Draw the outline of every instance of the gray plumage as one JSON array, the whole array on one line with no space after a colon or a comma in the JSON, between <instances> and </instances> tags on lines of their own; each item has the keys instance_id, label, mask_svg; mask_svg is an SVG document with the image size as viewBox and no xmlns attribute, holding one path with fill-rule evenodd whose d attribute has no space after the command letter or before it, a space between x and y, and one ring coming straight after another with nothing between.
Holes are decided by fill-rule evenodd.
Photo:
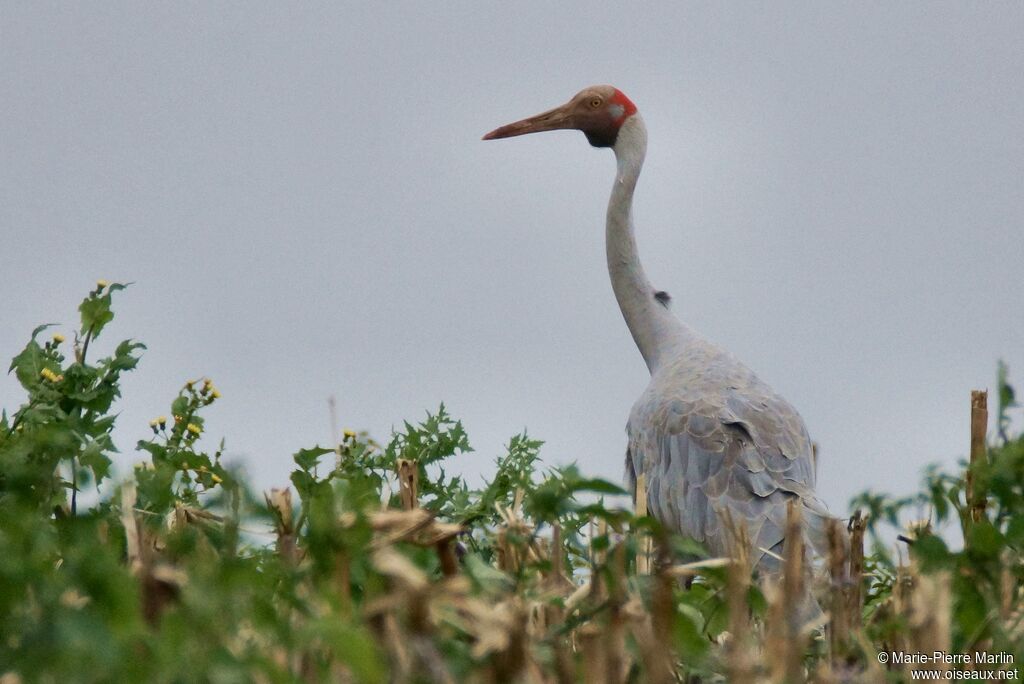
<instances>
[{"instance_id":1,"label":"gray plumage","mask_svg":"<svg viewBox=\"0 0 1024 684\"><path fill-rule=\"evenodd\" d=\"M736 522L745 525L752 543L753 559L765 569L775 569L777 560L762 548L781 556L788 500L798 498L802 501L808 540L819 554L824 552L827 511L814 492L815 476L810 438L799 414L735 357L695 335L674 358L653 373L650 384L632 408L627 426L629 442L626 461L626 476L632 490L638 473L646 473L648 506L650 513L669 527L703 543L713 555L727 555L729 548L722 512L728 511Z\"/></svg>"}]
</instances>

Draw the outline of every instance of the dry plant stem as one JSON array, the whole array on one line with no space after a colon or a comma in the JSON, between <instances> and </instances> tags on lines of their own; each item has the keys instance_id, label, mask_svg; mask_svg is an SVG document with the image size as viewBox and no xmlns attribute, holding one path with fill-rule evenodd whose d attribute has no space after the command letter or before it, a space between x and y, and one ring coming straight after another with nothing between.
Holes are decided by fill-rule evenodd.
<instances>
[{"instance_id":1,"label":"dry plant stem","mask_svg":"<svg viewBox=\"0 0 1024 684\"><path fill-rule=\"evenodd\" d=\"M579 681L596 684L602 684L610 681L607 672L607 662L604 656L602 636L598 627L594 622L588 622L577 631L579 639L583 662L583 678Z\"/></svg>"},{"instance_id":2,"label":"dry plant stem","mask_svg":"<svg viewBox=\"0 0 1024 684\"><path fill-rule=\"evenodd\" d=\"M517 598L509 607L512 613L512 628L508 634L508 639L506 648L495 653L492 660L493 670L493 682L516 682L521 681L520 675L529 667L530 659L528 649L529 644L527 632L527 626L529 619L529 612Z\"/></svg>"},{"instance_id":3,"label":"dry plant stem","mask_svg":"<svg viewBox=\"0 0 1024 684\"><path fill-rule=\"evenodd\" d=\"M672 639L675 610L673 591L675 581L668 571L671 566L671 552L667 540L663 537L658 539L657 571L654 578L651 600L651 625L653 640L661 659L651 664L651 679L655 682L675 682L673 671L675 658Z\"/></svg>"},{"instance_id":4,"label":"dry plant stem","mask_svg":"<svg viewBox=\"0 0 1024 684\"><path fill-rule=\"evenodd\" d=\"M604 634L605 640L606 676L608 682L623 682L627 669L625 649L625 618L623 607L626 602L626 554L625 543L621 542L613 550L609 569L611 577L609 584L609 609L608 624Z\"/></svg>"},{"instance_id":5,"label":"dry plant stem","mask_svg":"<svg viewBox=\"0 0 1024 684\"><path fill-rule=\"evenodd\" d=\"M293 521L291 489L275 489L264 495L268 507L272 513L275 521L275 528L277 536L276 548L278 553L287 564L293 566L297 564L299 555L296 540L296 532Z\"/></svg>"},{"instance_id":6,"label":"dry plant stem","mask_svg":"<svg viewBox=\"0 0 1024 684\"><path fill-rule=\"evenodd\" d=\"M950 575L944 571L925 575L920 573L915 563L898 567L898 582L894 596L896 609L906 622L907 628L897 643L906 652L921 653L949 652L951 641L951 610ZM927 671L937 670L946 671L951 667L949 663L938 661L921 664L911 664L906 670Z\"/></svg>"},{"instance_id":7,"label":"dry plant stem","mask_svg":"<svg viewBox=\"0 0 1024 684\"><path fill-rule=\"evenodd\" d=\"M987 406L987 391L973 390L971 394L971 421L970 464L966 478L967 500L970 511L970 518L974 523L979 522L984 518L987 505L986 497L983 491L976 491L975 482L977 471L986 461L986 434L988 417Z\"/></svg>"},{"instance_id":8,"label":"dry plant stem","mask_svg":"<svg viewBox=\"0 0 1024 684\"><path fill-rule=\"evenodd\" d=\"M154 539L143 525L139 525L134 508L136 501L136 487L134 481L123 485L121 497L121 520L125 530L128 564L133 574L140 579L143 618L152 626L156 626L165 607L178 597L181 580L177 571L173 568L165 564L158 565L155 557Z\"/></svg>"},{"instance_id":9,"label":"dry plant stem","mask_svg":"<svg viewBox=\"0 0 1024 684\"><path fill-rule=\"evenodd\" d=\"M849 586L851 581L843 530L839 521L835 519L829 521L827 532L829 548L829 567L831 579L829 606L831 614L829 634L832 658L834 662L846 655L849 632Z\"/></svg>"},{"instance_id":10,"label":"dry plant stem","mask_svg":"<svg viewBox=\"0 0 1024 684\"><path fill-rule=\"evenodd\" d=\"M672 670L673 662L669 651L662 648L655 636L652 627L652 621L647 615L639 619L635 616L629 623L629 628L641 658L645 677L644 681L653 684L673 684L676 680Z\"/></svg>"},{"instance_id":11,"label":"dry plant stem","mask_svg":"<svg viewBox=\"0 0 1024 684\"><path fill-rule=\"evenodd\" d=\"M419 475L416 461L407 459L398 459L396 466L399 484L400 495L403 507L407 511L418 507L418 479Z\"/></svg>"},{"instance_id":12,"label":"dry plant stem","mask_svg":"<svg viewBox=\"0 0 1024 684\"><path fill-rule=\"evenodd\" d=\"M666 540L662 539L658 547L659 555L656 574L651 579L651 609L645 614L639 612L644 605L639 597L632 597L625 610L630 614L629 628L640 655L646 682L653 684L674 684L676 677L673 671L675 664L675 656L672 645L672 619L675 609L672 598L673 579L666 571L671 562Z\"/></svg>"},{"instance_id":13,"label":"dry plant stem","mask_svg":"<svg viewBox=\"0 0 1024 684\"><path fill-rule=\"evenodd\" d=\"M771 661L772 681L791 683L803 681L804 677L802 663L804 644L799 623L800 609L805 600L803 589L804 579L804 549L801 519L802 508L798 502L790 501L787 507L787 516L783 554L784 559L781 580L776 588L771 613L772 622L768 645Z\"/></svg>"},{"instance_id":14,"label":"dry plant stem","mask_svg":"<svg viewBox=\"0 0 1024 684\"><path fill-rule=\"evenodd\" d=\"M446 538L437 542L436 549L439 557L442 574L446 577L451 577L458 574L458 561L455 552L453 543L451 538Z\"/></svg>"},{"instance_id":15,"label":"dry plant stem","mask_svg":"<svg viewBox=\"0 0 1024 684\"><path fill-rule=\"evenodd\" d=\"M863 609L864 537L868 520L868 516L863 516L859 510L850 519L848 529L850 535L849 584L847 613L851 631L858 631L862 628Z\"/></svg>"},{"instance_id":16,"label":"dry plant stem","mask_svg":"<svg viewBox=\"0 0 1024 684\"><path fill-rule=\"evenodd\" d=\"M592 542L591 549L591 569L590 600L597 602L602 601L606 595L606 590L605 583L601 576L601 569L605 563L607 551L594 549ZM597 537L607 537L607 522L603 519L598 522L597 529Z\"/></svg>"},{"instance_id":17,"label":"dry plant stem","mask_svg":"<svg viewBox=\"0 0 1024 684\"><path fill-rule=\"evenodd\" d=\"M335 562L334 579L342 605L347 612L352 607L351 589L351 579L349 557L343 552L336 553Z\"/></svg>"},{"instance_id":18,"label":"dry plant stem","mask_svg":"<svg viewBox=\"0 0 1024 684\"><path fill-rule=\"evenodd\" d=\"M567 637L558 633L558 629L564 622L567 609L554 603L549 603L544 610L546 631L551 642L554 658L555 680L560 684L570 684L575 681L575 670ZM557 521L553 526L551 558L551 572L547 580L548 589L557 595L564 595L563 591L569 591L575 587L565 576L563 564L564 549L562 541L562 527Z\"/></svg>"},{"instance_id":19,"label":"dry plant stem","mask_svg":"<svg viewBox=\"0 0 1024 684\"><path fill-rule=\"evenodd\" d=\"M747 599L751 578L749 534L744 524L736 522L734 518L726 512L725 523L729 533L731 561L727 568L726 581L730 640L726 648L726 665L729 681L734 682L754 681L755 673L751 653L750 639L751 625L749 608Z\"/></svg>"},{"instance_id":20,"label":"dry plant stem","mask_svg":"<svg viewBox=\"0 0 1024 684\"><path fill-rule=\"evenodd\" d=\"M647 575L650 571L650 538L641 531L637 540L636 571L638 575ZM645 517L648 513L646 479L646 475L642 473L636 476L635 501L635 513L637 517Z\"/></svg>"}]
</instances>

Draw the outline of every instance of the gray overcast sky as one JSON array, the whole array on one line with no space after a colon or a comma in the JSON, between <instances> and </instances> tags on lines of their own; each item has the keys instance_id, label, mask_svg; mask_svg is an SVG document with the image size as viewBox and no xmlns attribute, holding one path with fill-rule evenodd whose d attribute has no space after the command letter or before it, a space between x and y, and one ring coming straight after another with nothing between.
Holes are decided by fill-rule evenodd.
<instances>
[{"instance_id":1,"label":"gray overcast sky","mask_svg":"<svg viewBox=\"0 0 1024 684\"><path fill-rule=\"evenodd\" d=\"M1024 3L672 3L640 10L635 3L60 3L2 1L0 5L0 266L4 287L0 355L11 358L38 322L76 322L75 305L98 277L137 283L117 298L117 319L101 341L133 336L150 345L139 370L126 379L118 435L125 464L142 458L132 449L186 378L208 373L224 392L207 425L263 487L285 483L295 448L329 440L327 396L337 394L341 423L386 439L391 426L444 402L465 422L478 453L461 464L466 473L488 472L507 437L524 427L545 440L548 463L578 460L589 473L621 478L627 411L646 383L646 370L614 303L604 263L603 220L614 167L611 152L592 150L575 131L483 144L481 133L560 103L588 84L612 82L634 99L649 125L650 151L637 196L638 241L650 275L685 321L744 360L799 409L823 451L818 488L835 512L844 512L849 495L867 487L909 492L928 461L952 464L967 451L969 389L992 386L997 358L1005 358L1024 386L1024 124ZM13 377L0 377L0 404L12 410L23 397Z\"/></svg>"}]
</instances>

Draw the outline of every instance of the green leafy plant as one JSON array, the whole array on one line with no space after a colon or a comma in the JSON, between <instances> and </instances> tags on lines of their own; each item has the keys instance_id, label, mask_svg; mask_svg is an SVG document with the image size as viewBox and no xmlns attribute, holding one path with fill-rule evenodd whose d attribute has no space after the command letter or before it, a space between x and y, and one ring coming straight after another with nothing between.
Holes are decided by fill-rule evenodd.
<instances>
[{"instance_id":1,"label":"green leafy plant","mask_svg":"<svg viewBox=\"0 0 1024 684\"><path fill-rule=\"evenodd\" d=\"M167 413L140 427L139 465L119 478L112 477L113 434L122 374L136 369L145 346L129 339L116 344L108 356L93 360L98 338L113 320L112 298L126 286L101 282L84 299L73 340L38 327L9 369L27 393L22 406L0 415L0 676L7 681L264 681L697 681L776 681L796 663L807 678L833 682L837 672L854 673L868 681L879 674L872 650L912 646L921 633L921 616L908 608L927 587L949 600L950 649L998 648L1022 656L1020 592L1024 579L1024 439L1012 435L1015 400L1005 366L999 365L997 435L985 461L971 465L973 500L963 473L930 469L920 493L906 498L866 492L852 503L867 515L872 546L860 576L832 582L821 600L833 608L861 587L851 639L835 638L832 625L797 634L778 630L787 623L786 593L775 584L752 582L740 559L710 559L699 545L630 510L618 484L586 476L574 465L544 468L540 442L523 433L512 436L489 477L476 487L450 472L452 459L474 458L466 432L443 404L419 421L405 421L383 446L364 434L346 431L337 444L298 449L288 487L258 495L223 461L224 439L211 442L207 408L223 398L209 378L190 380L173 396ZM905 531L894 553L891 529L921 510L931 519ZM938 531L947 522L961 530L962 548ZM99 497L83 506L77 494L93 486ZM971 512L980 495L986 502L981 515ZM762 652L759 664L743 653Z\"/></svg>"}]
</instances>

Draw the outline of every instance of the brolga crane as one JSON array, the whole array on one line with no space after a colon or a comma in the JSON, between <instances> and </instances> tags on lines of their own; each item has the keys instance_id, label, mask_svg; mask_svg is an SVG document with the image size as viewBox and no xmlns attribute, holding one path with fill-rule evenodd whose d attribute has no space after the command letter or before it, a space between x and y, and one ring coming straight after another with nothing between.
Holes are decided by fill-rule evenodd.
<instances>
[{"instance_id":1,"label":"brolga crane","mask_svg":"<svg viewBox=\"0 0 1024 684\"><path fill-rule=\"evenodd\" d=\"M697 335L669 310L669 296L651 286L639 259L632 220L633 195L646 154L647 136L645 125L633 102L614 86L602 85L584 89L562 106L499 128L483 136L485 141L551 130L572 129L582 131L593 147L613 149L618 167L607 210L606 231L607 264L614 294L633 338L650 372L650 383L631 409L627 427L626 477L632 490L639 474L646 475L648 511L668 527L702 542L713 555L729 554L726 511L736 523L744 524L752 544L752 561L764 571L776 572L783 545L787 503L797 499L803 506L804 534L812 549L824 554L827 511L815 493L815 470L808 431L796 410L734 356Z\"/></svg>"}]
</instances>

